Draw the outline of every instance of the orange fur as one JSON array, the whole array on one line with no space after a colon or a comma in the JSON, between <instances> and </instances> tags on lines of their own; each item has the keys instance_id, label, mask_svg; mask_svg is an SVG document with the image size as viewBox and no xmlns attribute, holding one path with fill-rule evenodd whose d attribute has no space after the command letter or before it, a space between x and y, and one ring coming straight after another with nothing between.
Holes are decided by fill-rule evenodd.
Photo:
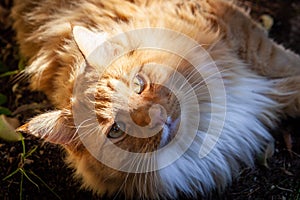
<instances>
[{"instance_id":1,"label":"orange fur","mask_svg":"<svg viewBox=\"0 0 300 200\"><path fill-rule=\"evenodd\" d=\"M29 77L31 88L45 93L58 110L35 117L27 124L20 129L55 143L59 143L65 146L69 154L67 162L76 169L76 175L83 180L83 187L88 188L100 195L115 196L119 191L128 198L139 197L143 198L176 197L177 192L172 191L184 189L175 186L169 190L157 171L145 173L129 173L121 172L106 166L94 158L81 142L77 132L80 127L88 133L92 130L100 131L102 136L107 136L109 127L118 119L126 122L131 117L134 122L142 127L148 126L155 127L157 122L151 121L150 111L152 107L153 115L167 115L174 119L182 114L178 99L169 90L157 83L164 83L173 78L172 74L166 69L159 67L148 67L149 63L157 63L170 66L188 78L193 88L197 88L205 83L210 84L209 73L204 71L190 75L193 68L189 62L170 52L159 52L151 50L133 50L113 62L108 70L104 71L100 79L92 73L95 67L88 64L89 59L80 43L75 41L73 31L75 26L83 26L97 33L105 32L111 37L120 33L142 28L163 28L181 33L191 38L205 49L213 60L217 62L224 79L228 95L234 99L239 92L234 89L231 95L230 88L238 88L243 77L270 83L273 87L259 86L249 85L262 100L257 100L256 104L263 102L265 110L255 116L255 122L260 121L258 129L251 132L259 132L261 124L272 127L279 114L294 116L299 115L300 109L300 77L299 56L270 40L265 31L252 20L246 12L230 1L220 0L193 0L189 1L177 0L128 1L118 0L101 1L97 0L16 0L12 13L21 53L30 60L24 74ZM223 189L229 180L225 176L234 172L238 165L234 154L224 155L228 167L224 172L218 168L210 173L214 186L201 182L193 182L195 177L184 185L204 194L214 187ZM112 140L115 145L131 152L150 152L158 149L163 136L160 130L160 134L147 138L138 138L126 135L118 140ZM82 125L76 127L73 109L81 108L84 104L94 108L99 125L89 124L87 128ZM204 117L210 118L211 108L208 103L210 99L207 89L201 88L196 93ZM145 79L154 84L148 84L140 95L134 93L131 89L131 81L137 73L141 73ZM247 145L258 145L255 150L245 147L247 156L240 156L245 160L264 146L263 137L256 136L254 142ZM173 43L184 51L191 47L170 38L169 43ZM199 130L204 131L208 129L209 124L203 119L199 125ZM91 142L100 140L98 135L86 134L87 140ZM125 132L135 132L141 135L145 134L142 128L134 128ZM112 156L120 159L120 165L126 163L126 159L112 152ZM233 108L229 106L228 114L238 112L240 107ZM110 54L117 54L119 48L111 46L114 51ZM163 106L165 110L152 106L158 104ZM135 39L129 38L128 46ZM86 65L82 74L82 63ZM92 86L95 86L96 94L93 93ZM157 38L156 43L164 42ZM241 97L246 102L248 97ZM132 113L129 117L124 113ZM79 91L76 96L73 91ZM191 163L197 162L192 158ZM76 89L75 84L81 86ZM192 194L184 190L188 195ZM129 104L128 108L123 106Z\"/></svg>"}]
</instances>

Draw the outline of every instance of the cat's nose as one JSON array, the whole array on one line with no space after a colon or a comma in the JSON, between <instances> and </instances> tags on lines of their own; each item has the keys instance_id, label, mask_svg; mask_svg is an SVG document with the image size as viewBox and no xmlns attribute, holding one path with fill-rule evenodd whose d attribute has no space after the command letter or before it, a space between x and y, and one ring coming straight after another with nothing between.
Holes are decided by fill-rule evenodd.
<instances>
[{"instance_id":1,"label":"cat's nose","mask_svg":"<svg viewBox=\"0 0 300 200\"><path fill-rule=\"evenodd\" d=\"M149 109L149 111L150 123L148 125L150 129L154 128L158 126L162 126L166 123L167 117L167 113L164 107L159 104L154 104L156 105L152 105Z\"/></svg>"},{"instance_id":2,"label":"cat's nose","mask_svg":"<svg viewBox=\"0 0 300 200\"><path fill-rule=\"evenodd\" d=\"M166 121L167 117L167 113L165 108L162 105L158 104L151 104L153 105L143 106L145 107L140 107L132 112L130 114L132 120L136 127L137 126L147 128L143 130L149 130L153 129L157 127L162 127L162 126Z\"/></svg>"}]
</instances>

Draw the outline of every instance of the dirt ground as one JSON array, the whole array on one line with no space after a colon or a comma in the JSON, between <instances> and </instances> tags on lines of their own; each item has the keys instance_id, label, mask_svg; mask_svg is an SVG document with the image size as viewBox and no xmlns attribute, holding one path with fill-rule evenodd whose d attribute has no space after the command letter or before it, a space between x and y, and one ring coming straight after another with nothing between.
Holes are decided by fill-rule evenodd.
<instances>
[{"instance_id":1,"label":"dirt ground","mask_svg":"<svg viewBox=\"0 0 300 200\"><path fill-rule=\"evenodd\" d=\"M27 153L33 150L32 154L22 161L22 156L23 146L21 142L10 143L0 139L0 199L19 199L21 190L22 199L98 199L91 192L80 190L80 184L72 179L72 170L68 168L63 161L65 154L63 150L59 146L43 142L31 137L26 137L24 142ZM276 142L275 152L273 157L268 160L269 169L259 165L254 169L243 168L239 177L235 179L222 195L213 194L212 199L270 199L275 200L296 199L300 199L300 163L299 148L300 144L299 137L300 119L285 119L277 129L273 131ZM260 20L262 15L266 14L274 20L274 24L270 31L270 36L276 41L300 54L300 1L296 0L276 0L272 1L264 0L241 1L244 6L251 8L251 14L255 19ZM2 106L11 109L13 117L17 118L23 123L28 119L35 115L51 109L44 95L40 93L28 91L26 81L16 82L15 76L0 77L0 93L4 94L7 98L7 102ZM18 69L22 64L23 60L18 53L18 47L14 39L14 33L10 26L12 21L8 18L10 8L12 4L10 0L2 0L0 3L0 74ZM283 137L284 132L291 134L292 142L293 146L292 153L288 152ZM19 168L24 172L19 171L11 177L3 179Z\"/></svg>"}]
</instances>

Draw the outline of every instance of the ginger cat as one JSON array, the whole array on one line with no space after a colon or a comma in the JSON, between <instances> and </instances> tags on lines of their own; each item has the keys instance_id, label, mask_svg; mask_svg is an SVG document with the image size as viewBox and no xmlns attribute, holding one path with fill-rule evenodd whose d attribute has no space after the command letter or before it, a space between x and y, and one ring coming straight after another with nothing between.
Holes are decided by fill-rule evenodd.
<instances>
[{"instance_id":1,"label":"ginger cat","mask_svg":"<svg viewBox=\"0 0 300 200\"><path fill-rule=\"evenodd\" d=\"M262 153L274 141L268 131L276 127L276 123L280 118L288 116L298 116L300 112L300 57L269 39L265 31L243 10L230 1L222 0L148 0L106 0L16 0L12 13L21 53L30 60L23 76L28 78L33 90L43 91L58 109L53 111L37 116L24 125L18 130L37 136L49 142L61 144L68 151L67 163L76 169L76 177L82 179L83 187L92 190L96 195L114 197L120 195L130 198L144 198L148 199L173 198L183 195L190 197L207 197L212 190L222 191L230 182L239 170L241 165L253 166L255 155Z\"/></svg>"}]
</instances>

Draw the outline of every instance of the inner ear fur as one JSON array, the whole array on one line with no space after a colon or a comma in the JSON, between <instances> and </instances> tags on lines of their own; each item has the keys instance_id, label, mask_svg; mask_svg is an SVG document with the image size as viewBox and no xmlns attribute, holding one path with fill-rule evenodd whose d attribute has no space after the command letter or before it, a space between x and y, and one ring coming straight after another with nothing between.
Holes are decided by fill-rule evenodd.
<instances>
[{"instance_id":1,"label":"inner ear fur","mask_svg":"<svg viewBox=\"0 0 300 200\"><path fill-rule=\"evenodd\" d=\"M110 63L110 62L114 57L114 56L118 55L123 51L123 47L119 44L116 43L109 40L108 33L104 32L94 32L84 27L80 26L74 26L72 30L73 38L82 54L87 62L93 66L99 66L97 67L105 66Z\"/></svg>"},{"instance_id":2,"label":"inner ear fur","mask_svg":"<svg viewBox=\"0 0 300 200\"><path fill-rule=\"evenodd\" d=\"M18 128L17 131L23 133L33 135L40 138L52 143L67 145L71 145L75 141L76 137L76 132L73 121L70 111L66 110L56 110L58 111L53 111L42 114L37 116L33 118L27 123Z\"/></svg>"}]
</instances>

